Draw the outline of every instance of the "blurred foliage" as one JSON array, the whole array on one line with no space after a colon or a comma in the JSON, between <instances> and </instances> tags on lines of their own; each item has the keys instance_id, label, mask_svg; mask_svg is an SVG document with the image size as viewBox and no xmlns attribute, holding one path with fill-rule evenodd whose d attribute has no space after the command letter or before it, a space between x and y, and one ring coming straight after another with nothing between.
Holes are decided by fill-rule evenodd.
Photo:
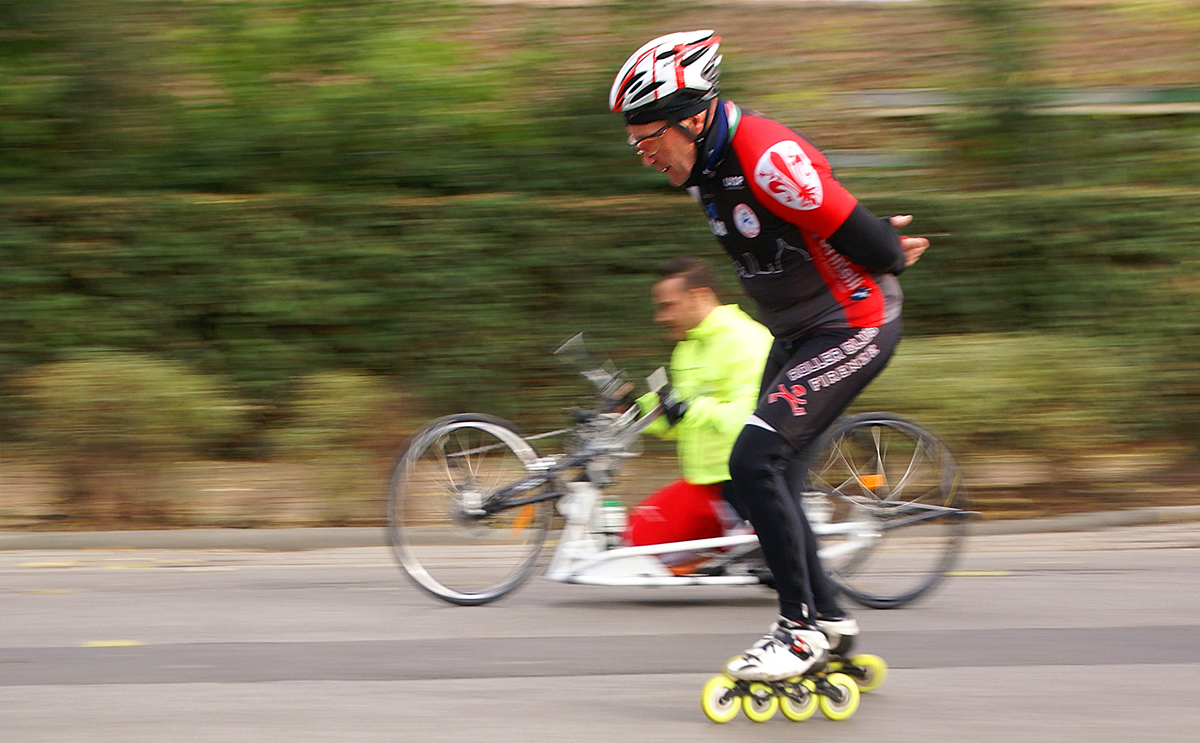
<instances>
[{"instance_id":1,"label":"blurred foliage","mask_svg":"<svg viewBox=\"0 0 1200 743\"><path fill-rule=\"evenodd\" d=\"M407 200L330 195L239 198L5 199L0 217L10 267L0 277L0 353L11 371L52 360L66 347L109 346L179 358L201 370L234 380L250 401L260 428L269 428L294 390L290 380L318 370L359 370L393 380L424 402L425 413L479 408L515 418L531 428L555 424L565 395L585 389L549 352L576 330L586 330L600 348L636 374L662 362L670 346L650 324L649 292L658 263L683 251L715 256L716 246L687 197L580 199L521 196ZM1004 192L863 197L879 213L915 211L922 231L943 234L921 263L905 274L908 334L955 334L1023 329L1088 336L1143 349L1146 366L1124 393L1146 402L1144 431L1195 433L1200 391L1185 371L1200 363L1200 341L1188 330L1200 320L1200 268L1190 244L1200 225L1200 193L1103 190L1062 193L1027 189ZM746 302L726 275L725 299ZM642 238L659 232L672 236L660 243Z\"/></svg>"},{"instance_id":2,"label":"blurred foliage","mask_svg":"<svg viewBox=\"0 0 1200 743\"><path fill-rule=\"evenodd\" d=\"M284 417L268 434L271 455L275 460L300 462L311 465L320 473L317 485L324 494L324 519L331 523L349 523L356 519L374 519L383 509L384 480L388 474L379 464L389 461L403 441L402 431L415 429L424 422L412 416L410 405L400 393L383 380L359 372L327 371L310 375L297 381Z\"/></svg>"},{"instance_id":3,"label":"blurred foliage","mask_svg":"<svg viewBox=\"0 0 1200 743\"><path fill-rule=\"evenodd\" d=\"M962 451L1027 451L1055 461L1063 461L1130 440L1130 427L1147 423L1142 415L1143 397L1128 394L1128 379L1144 367L1121 346L1101 339L1050 333L996 333L911 338L904 341L886 370L855 403L856 409L900 409L915 417ZM929 394L929 380L936 380L937 395Z\"/></svg>"},{"instance_id":4,"label":"blurred foliage","mask_svg":"<svg viewBox=\"0 0 1200 743\"><path fill-rule=\"evenodd\" d=\"M64 505L72 516L94 511L102 494L115 482L122 486L114 500L143 514L164 510L161 483L147 478L169 469L176 461L204 456L216 444L234 437L244 427L244 409L240 402L212 376L202 375L177 362L110 350L76 354L70 359L36 366L17 375L13 383L24 410L29 413L22 429L31 445L60 464L69 489ZM137 477L124 479L110 476L137 470Z\"/></svg>"},{"instance_id":5,"label":"blurred foliage","mask_svg":"<svg viewBox=\"0 0 1200 743\"><path fill-rule=\"evenodd\" d=\"M6 51L1 53L0 138L10 156L0 164L0 180L31 185L50 179L53 188L93 193L172 189L221 193L265 191L278 188L395 187L423 192L452 193L579 185L612 187L611 178L557 166L563 148L602 162L623 155L618 123L577 91L599 89L604 82L554 67L559 60L541 48L532 28L529 49L484 63L464 37L475 14L449 2L354 0L256 0L252 2L159 2L155 0L41 0L37 3L7 0L0 7ZM545 73L572 92L547 99L524 90ZM577 136L602 124L610 137Z\"/></svg>"},{"instance_id":6,"label":"blurred foliage","mask_svg":"<svg viewBox=\"0 0 1200 743\"><path fill-rule=\"evenodd\" d=\"M286 423L274 430L270 438L273 448L295 458L318 458L326 450L347 448L389 455L395 451L400 423L406 420L409 425L423 423L406 414L405 399L385 382L362 373L327 370L299 379L293 392Z\"/></svg>"},{"instance_id":7,"label":"blurred foliage","mask_svg":"<svg viewBox=\"0 0 1200 743\"><path fill-rule=\"evenodd\" d=\"M947 155L972 165L970 180L976 187L1010 186L1038 180L1038 176L1055 171L1045 167L1047 154L1045 139L1061 123L1037 116L1036 107L1046 98L1035 83L1033 74L1044 35L1033 11L1035 3L1028 0L947 0L944 5L951 14L964 20L961 43L970 64L977 72L972 85L958 93L963 106L953 113L940 116L935 122L948 139Z\"/></svg>"},{"instance_id":8,"label":"blurred foliage","mask_svg":"<svg viewBox=\"0 0 1200 743\"><path fill-rule=\"evenodd\" d=\"M36 440L69 457L121 461L168 461L204 452L205 448L235 433L242 425L243 406L210 376L201 375L176 362L117 352L95 351L67 360L35 367L18 376L14 385L27 405L42 413L28 429Z\"/></svg>"},{"instance_id":9,"label":"blurred foliage","mask_svg":"<svg viewBox=\"0 0 1200 743\"><path fill-rule=\"evenodd\" d=\"M1034 111L1056 90L1073 85L1195 85L1200 69L1200 13L1193 4L1173 2L1073 4L1056 0L940 0L868 7L813 5L765 8L709 3L654 6L618 1L549 9L523 4L363 0L0 0L0 183L26 191L105 194L135 190L240 193L380 188L432 194L565 190L613 194L662 189L661 179L630 164L618 119L604 110L610 76L626 53L655 33L686 27L714 27L725 33L725 92L799 126L824 147L909 147L943 153L936 168L922 173L923 180L975 187L1037 183L1143 182L1164 177L1199 185L1200 137L1192 117L1054 117ZM966 105L922 122L847 123L841 92L875 87L947 88Z\"/></svg>"},{"instance_id":10,"label":"blurred foliage","mask_svg":"<svg viewBox=\"0 0 1200 743\"><path fill-rule=\"evenodd\" d=\"M351 368L383 375L423 389L437 407L480 405L509 414L539 408L538 388L559 383L568 372L548 354L558 343L579 329L596 329L634 358L647 342L659 356L670 347L648 325L648 292L658 263L679 250L683 239L713 251L687 202L664 214L636 201L539 201L521 196L409 200L333 196L232 199L206 197L99 199L6 199L0 209L0 229L10 268L0 275L0 289L9 300L0 305L0 356L11 370L54 358L63 348L105 345L170 355L235 380L254 401L275 404L289 395L289 380L313 370ZM678 239L669 245L646 245L639 236L675 226ZM259 411L264 423L274 414L269 406Z\"/></svg>"},{"instance_id":11,"label":"blurred foliage","mask_svg":"<svg viewBox=\"0 0 1200 743\"><path fill-rule=\"evenodd\" d=\"M1049 115L1042 105L1070 87L1194 85L1200 70L1200 12L1189 2L1073 3L1054 0L934 0L888 4L598 3L567 7L426 0L0 0L0 443L53 439L54 415L23 381L89 349L119 349L121 363L180 363L245 402L235 426L199 425L175 456L297 456L320 451L377 451L358 439L358 414L377 393L399 394L404 423L471 408L510 417L530 431L561 425L561 408L588 387L549 352L578 329L636 377L664 361L671 346L651 324L648 294L659 262L684 252L724 260L694 205L629 155L620 120L605 110L609 78L628 52L655 34L685 28L716 27L725 37L725 90L732 97L797 126L823 147L924 154L908 169L880 166L840 174L875 213L915 213L914 234L934 234L934 249L904 277L908 337L894 372L915 375L892 399L950 423L971 447L1074 446L1096 430L1129 441L1155 437L1199 442L1200 420L1200 274L1193 248L1200 233L1200 117L1184 113L1157 116ZM945 88L960 105L916 117L848 110L844 91L889 88ZM920 404L955 351L963 393ZM159 422L185 419L176 398L144 394L128 415L151 416L144 405L162 405ZM725 299L745 303L730 272L721 272ZM84 383L63 376L64 395L81 397ZM157 462L158 453L122 444L123 451ZM161 380L165 396L182 388L181 377ZM998 407L985 407L975 389L991 389Z\"/></svg>"}]
</instances>

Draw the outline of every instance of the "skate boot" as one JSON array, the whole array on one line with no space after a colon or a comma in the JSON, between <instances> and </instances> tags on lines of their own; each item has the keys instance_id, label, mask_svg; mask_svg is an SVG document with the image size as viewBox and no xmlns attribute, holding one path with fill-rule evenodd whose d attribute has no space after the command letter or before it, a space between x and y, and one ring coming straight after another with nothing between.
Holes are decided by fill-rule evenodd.
<instances>
[{"instance_id":1,"label":"skate boot","mask_svg":"<svg viewBox=\"0 0 1200 743\"><path fill-rule=\"evenodd\" d=\"M843 615L838 617L818 617L817 626L826 637L830 647L830 655L841 656L848 655L851 651L859 633L859 628L856 620L851 617Z\"/></svg>"},{"instance_id":2,"label":"skate boot","mask_svg":"<svg viewBox=\"0 0 1200 743\"><path fill-rule=\"evenodd\" d=\"M811 717L819 708L830 720L843 720L854 714L859 702L859 689L853 678L841 673L825 673L829 646L823 632L782 618L771 626L768 634L743 653L727 662L725 672L710 679L702 690L701 705L705 715L715 722L722 723L732 720L740 709L753 722L766 722L780 709L786 718L800 722Z\"/></svg>"},{"instance_id":3,"label":"skate boot","mask_svg":"<svg viewBox=\"0 0 1200 743\"><path fill-rule=\"evenodd\" d=\"M862 692L872 691L882 685L887 675L887 664L879 656L868 654L850 655L859 634L857 622L851 617L843 615L838 617L818 617L817 626L825 635L830 647L830 659L828 665L829 672L839 672L854 678Z\"/></svg>"},{"instance_id":4,"label":"skate boot","mask_svg":"<svg viewBox=\"0 0 1200 743\"><path fill-rule=\"evenodd\" d=\"M815 628L804 626L781 617L779 621L773 623L766 635L741 655L730 660L726 666L726 672L735 679L754 681L772 681L805 675L812 670L822 670L828 658L828 642L824 634Z\"/></svg>"}]
</instances>

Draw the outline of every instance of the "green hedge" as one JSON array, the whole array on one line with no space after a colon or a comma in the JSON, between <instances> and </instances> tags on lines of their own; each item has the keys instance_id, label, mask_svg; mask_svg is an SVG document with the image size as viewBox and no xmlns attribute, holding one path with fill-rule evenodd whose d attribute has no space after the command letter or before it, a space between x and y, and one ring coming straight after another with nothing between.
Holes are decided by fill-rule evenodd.
<instances>
[{"instance_id":1,"label":"green hedge","mask_svg":"<svg viewBox=\"0 0 1200 743\"><path fill-rule=\"evenodd\" d=\"M429 412L478 408L540 423L581 387L549 353L559 341L580 329L637 375L664 360L670 346L652 324L648 292L659 262L682 252L708 255L723 268L725 261L690 199L667 191L647 197L587 200L516 195L443 199L402 199L386 195L254 197L177 196L100 199L0 199L0 239L8 264L0 279L0 373L6 377L77 349L107 347L166 356L234 382L256 408L259 426L269 426L291 393L290 381L323 370L360 370L399 382L426 401ZM1200 193L1016 192L863 197L879 213L910 211L917 215L912 232L939 234L927 256L904 276L908 336L1020 331L1089 337L1130 351L1141 365L1116 393L1144 401L1144 430L1195 436L1200 420L1200 390L1190 371L1200 362L1200 342L1193 330L1200 320L1200 271L1192 255L1200 227ZM730 273L722 270L728 298L745 302ZM10 399L8 437L22 427Z\"/></svg>"}]
</instances>

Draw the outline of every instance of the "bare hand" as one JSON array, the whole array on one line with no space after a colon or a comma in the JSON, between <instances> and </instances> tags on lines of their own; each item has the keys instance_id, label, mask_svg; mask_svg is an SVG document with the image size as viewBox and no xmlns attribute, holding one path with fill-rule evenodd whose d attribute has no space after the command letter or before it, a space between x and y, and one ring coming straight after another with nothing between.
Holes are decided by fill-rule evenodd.
<instances>
[{"instance_id":1,"label":"bare hand","mask_svg":"<svg viewBox=\"0 0 1200 743\"><path fill-rule=\"evenodd\" d=\"M615 403L611 412L618 413L625 413L636 401L632 394L635 388L634 383L630 382L620 388L614 396Z\"/></svg>"},{"instance_id":2,"label":"bare hand","mask_svg":"<svg viewBox=\"0 0 1200 743\"><path fill-rule=\"evenodd\" d=\"M900 246L905 256L905 268L913 265L921 256L930 245L929 239L921 237L911 237L902 235L900 239ZM898 229L908 225L912 220L912 215L897 215L890 217L889 221L892 226Z\"/></svg>"}]
</instances>

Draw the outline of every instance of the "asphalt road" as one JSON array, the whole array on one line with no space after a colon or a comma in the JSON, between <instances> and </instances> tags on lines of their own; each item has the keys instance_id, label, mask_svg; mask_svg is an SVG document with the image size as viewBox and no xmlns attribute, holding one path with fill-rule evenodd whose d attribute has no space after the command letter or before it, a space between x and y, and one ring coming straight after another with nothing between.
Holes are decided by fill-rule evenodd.
<instances>
[{"instance_id":1,"label":"asphalt road","mask_svg":"<svg viewBox=\"0 0 1200 743\"><path fill-rule=\"evenodd\" d=\"M760 588L608 589L533 581L516 594L487 607L463 608L441 604L410 587L386 550L375 547L294 552L149 550L0 552L0 740L15 743L50 741L490 741L740 741L802 736L879 741L1195 741L1200 722L1194 699L1200 690L1200 524L1186 523L1077 533L975 537L957 573L924 603L898 611L857 610L864 632L861 649L887 658L893 673L849 721L749 723L743 716L723 727L707 722L698 707L699 688L726 658L752 641L774 617L773 595Z\"/></svg>"}]
</instances>

